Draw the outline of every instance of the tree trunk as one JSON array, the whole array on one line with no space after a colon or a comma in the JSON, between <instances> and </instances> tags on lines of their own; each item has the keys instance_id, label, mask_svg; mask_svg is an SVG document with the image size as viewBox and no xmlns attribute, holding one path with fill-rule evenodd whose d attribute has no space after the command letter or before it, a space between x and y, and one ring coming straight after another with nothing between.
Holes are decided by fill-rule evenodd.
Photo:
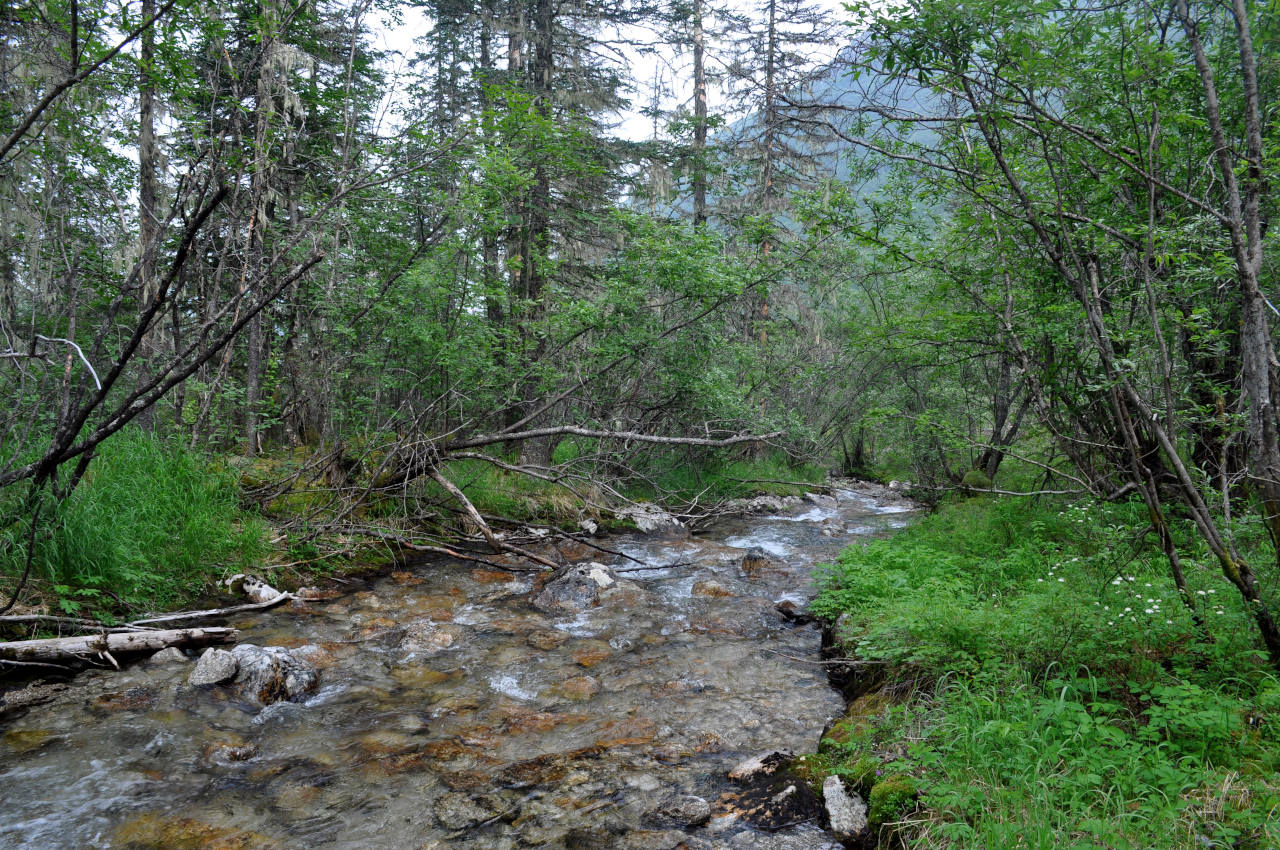
<instances>
[{"instance_id":1,"label":"tree trunk","mask_svg":"<svg viewBox=\"0 0 1280 850\"><path fill-rule=\"evenodd\" d=\"M707 201L706 149L707 127L707 91L704 57L703 0L694 0L692 18L693 69L694 81L694 140L693 163L693 219L695 228L701 229L705 225Z\"/></svg>"}]
</instances>

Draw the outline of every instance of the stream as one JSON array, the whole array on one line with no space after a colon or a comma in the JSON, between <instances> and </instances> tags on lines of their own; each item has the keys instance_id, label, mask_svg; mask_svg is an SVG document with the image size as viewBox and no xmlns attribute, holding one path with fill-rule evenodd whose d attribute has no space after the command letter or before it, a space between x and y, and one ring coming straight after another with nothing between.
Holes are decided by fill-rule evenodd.
<instances>
[{"instance_id":1,"label":"stream","mask_svg":"<svg viewBox=\"0 0 1280 850\"><path fill-rule=\"evenodd\" d=\"M772 832L757 830L718 800L733 788L726 771L748 757L775 750L812 751L824 727L844 709L818 661L820 634L815 625L790 624L777 610L787 600L801 607L811 594L811 569L857 538L889 532L911 521L911 508L889 491L842 489L771 514L727 518L690 536L685 532L615 535L592 541L630 556L634 561L576 546L563 548L570 560L599 561L617 571L618 584L586 611L548 614L529 602L539 578L438 559L406 562L391 574L353 586L336 597L231 619L243 643L290 647L314 645L308 657L320 670L320 687L303 701L250 706L221 686L193 687L185 683L192 664L147 662L82 673L59 696L0 729L1 848L53 848L567 848L824 850L840 846L814 822ZM712 804L711 822L691 827L652 813L671 795L696 795ZM771 556L742 564L751 548Z\"/></svg>"}]
</instances>

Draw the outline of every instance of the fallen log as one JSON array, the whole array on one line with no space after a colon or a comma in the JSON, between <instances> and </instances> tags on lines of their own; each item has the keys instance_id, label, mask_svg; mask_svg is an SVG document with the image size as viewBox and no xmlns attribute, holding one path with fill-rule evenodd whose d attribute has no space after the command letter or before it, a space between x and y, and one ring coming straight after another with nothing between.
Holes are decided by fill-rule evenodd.
<instances>
[{"instance_id":1,"label":"fallen log","mask_svg":"<svg viewBox=\"0 0 1280 850\"><path fill-rule=\"evenodd\" d=\"M119 654L152 653L168 647L191 647L235 643L238 630L227 627L211 627L100 634L0 643L0 661L51 663L101 656L113 661L113 656Z\"/></svg>"}]
</instances>

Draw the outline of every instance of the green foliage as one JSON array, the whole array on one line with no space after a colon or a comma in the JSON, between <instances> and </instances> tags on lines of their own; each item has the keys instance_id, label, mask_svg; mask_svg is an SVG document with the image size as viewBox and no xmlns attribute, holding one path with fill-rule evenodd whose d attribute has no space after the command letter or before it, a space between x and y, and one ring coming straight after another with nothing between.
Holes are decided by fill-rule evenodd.
<instances>
[{"instance_id":1,"label":"green foliage","mask_svg":"<svg viewBox=\"0 0 1280 850\"><path fill-rule=\"evenodd\" d=\"M812 607L830 619L845 614L844 646L857 658L884 670L888 687L916 686L919 696L904 707L870 706L871 716L842 720L822 746L840 772L866 784L872 763L882 775L897 773L913 777L925 808L914 841L933 847L1186 847L1201 837L1212 846L1273 846L1280 834L1270 814L1277 802L1280 726L1274 725L1280 690L1260 659L1247 618L1226 582L1199 561L1189 564L1192 606L1209 631L1203 634L1150 550L1131 535L1146 513L1139 505L1079 503L1058 508L1019 500L954 502L891 539L850 548L821 576L822 592ZM878 780L868 790L906 804L907 794L891 795Z\"/></svg>"},{"instance_id":2,"label":"green foliage","mask_svg":"<svg viewBox=\"0 0 1280 850\"><path fill-rule=\"evenodd\" d=\"M915 805L917 793L915 782L909 775L895 774L881 778L872 786L868 800L868 826L873 829L897 821Z\"/></svg>"},{"instance_id":3,"label":"green foliage","mask_svg":"<svg viewBox=\"0 0 1280 850\"><path fill-rule=\"evenodd\" d=\"M224 572L247 567L265 553L265 528L261 521L243 512L238 506L236 476L184 448L131 428L105 442L81 485L64 501L41 510L33 561L33 577L52 591L62 612L96 611L107 612L141 608L155 610L199 594ZM22 572L27 554L27 522L13 522L0 533L0 572L10 586ZM19 511L18 492L6 492L5 513Z\"/></svg>"},{"instance_id":4,"label":"green foliage","mask_svg":"<svg viewBox=\"0 0 1280 850\"><path fill-rule=\"evenodd\" d=\"M659 456L651 459L654 470L652 484L638 483L629 494L638 498L657 498L677 504L695 501L705 503L769 493L777 495L799 495L809 490L804 484L821 482L825 477L825 470L813 464L798 463L779 452L770 452L758 458L736 459L730 455L702 457Z\"/></svg>"}]
</instances>

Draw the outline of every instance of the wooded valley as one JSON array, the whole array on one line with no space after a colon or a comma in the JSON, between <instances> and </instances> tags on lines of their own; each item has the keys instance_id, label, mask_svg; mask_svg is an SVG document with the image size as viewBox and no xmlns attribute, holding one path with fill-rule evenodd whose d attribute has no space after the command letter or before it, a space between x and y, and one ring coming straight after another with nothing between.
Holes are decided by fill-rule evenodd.
<instances>
[{"instance_id":1,"label":"wooded valley","mask_svg":"<svg viewBox=\"0 0 1280 850\"><path fill-rule=\"evenodd\" d=\"M848 644L901 690L940 695L952 675L979 691L997 666L1027 685L1029 715L1074 692L1094 731L1126 710L1146 730L1157 706L1218 706L1195 730L1170 722L1147 742L1252 785L1211 828L1150 816L1194 846L1272 847L1280 680L1280 373L1275 232L1280 23L1275 4L909 0L905 3L683 0L44 0L6 3L0 28L0 611L116 617L191 601L219 575L267 560L288 577L405 551L531 556L530 528L608 528L626 506L648 501L695 523L729 497L798 491L833 474L907 485L940 514L894 541L856 548L824 574L821 614L857 613ZM1080 825L1111 816L1079 812L1034 838L1011 803L1016 842L972 813L985 804L941 780L917 785L931 811L955 814L912 828L938 846L1009 846L1143 846L1140 827L1116 834ZM1118 626L1106 596L1137 573L1168 588L1165 615L1079 652L1029 638L1059 605L1068 642ZM1135 799L1180 799L1208 782L1199 774L1130 787ZM1034 587L1051 565L1075 595L1069 605ZM936 606L977 613L946 640ZM1083 698L1082 668L1105 682L1106 710ZM845 740L831 746L851 766L869 752ZM933 763L919 759L901 770L919 780ZM895 735L926 721L895 715ZM1175 676L1178 693L1151 689Z\"/></svg>"}]
</instances>

